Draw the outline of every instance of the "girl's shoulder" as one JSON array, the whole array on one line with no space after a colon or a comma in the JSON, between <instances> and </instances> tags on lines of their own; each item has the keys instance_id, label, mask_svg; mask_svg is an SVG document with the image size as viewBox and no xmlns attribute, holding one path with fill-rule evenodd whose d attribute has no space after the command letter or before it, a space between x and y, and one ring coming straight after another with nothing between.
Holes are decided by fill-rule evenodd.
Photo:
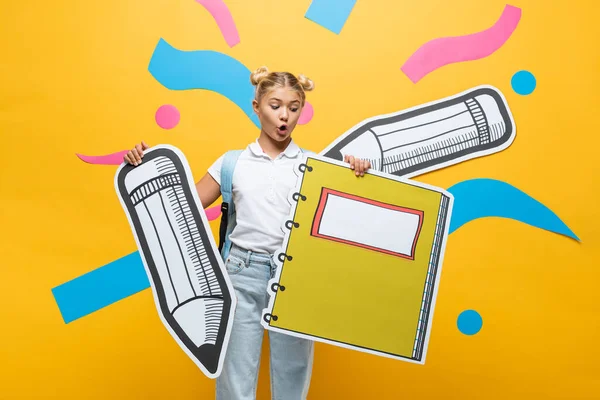
<instances>
[{"instance_id":1,"label":"girl's shoulder","mask_svg":"<svg viewBox=\"0 0 600 400\"><path fill-rule=\"evenodd\" d=\"M302 147L299 147L302 153L309 155L315 155L318 154L314 152L314 151L306 149Z\"/></svg>"}]
</instances>

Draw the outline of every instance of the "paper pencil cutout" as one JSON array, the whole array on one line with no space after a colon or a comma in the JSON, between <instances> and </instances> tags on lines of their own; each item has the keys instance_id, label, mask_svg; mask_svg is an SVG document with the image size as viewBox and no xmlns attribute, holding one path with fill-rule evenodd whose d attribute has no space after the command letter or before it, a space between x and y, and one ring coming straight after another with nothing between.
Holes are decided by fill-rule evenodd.
<instances>
[{"instance_id":1,"label":"paper pencil cutout","mask_svg":"<svg viewBox=\"0 0 600 400\"><path fill-rule=\"evenodd\" d=\"M230 334L236 302L234 291L212 236L206 216L199 200L188 164L183 154L172 146L161 145L152 148L145 153L142 164L137 167L124 163L119 167L115 177L115 187L134 234L139 251L151 284L156 306L163 323L180 346L208 377L215 378L220 374Z\"/></svg>"},{"instance_id":2,"label":"paper pencil cutout","mask_svg":"<svg viewBox=\"0 0 600 400\"><path fill-rule=\"evenodd\" d=\"M453 196L445 190L373 170L358 180L350 173L348 164L320 156L309 156L296 170L299 176L294 192L290 195L291 213L283 227L285 234L281 251L276 254L278 266L275 276L269 283L269 303L261 322L266 329L369 353L421 364L425 362L428 342L453 203Z\"/></svg>"},{"instance_id":3,"label":"paper pencil cutout","mask_svg":"<svg viewBox=\"0 0 600 400\"><path fill-rule=\"evenodd\" d=\"M491 86L479 86L451 97L428 103L392 114L376 116L363 121L340 136L319 154L341 161L346 154L370 160L373 169L400 176L410 177L458 163L470 159L498 152L510 146L515 136L515 124L505 99L499 90Z\"/></svg>"}]
</instances>

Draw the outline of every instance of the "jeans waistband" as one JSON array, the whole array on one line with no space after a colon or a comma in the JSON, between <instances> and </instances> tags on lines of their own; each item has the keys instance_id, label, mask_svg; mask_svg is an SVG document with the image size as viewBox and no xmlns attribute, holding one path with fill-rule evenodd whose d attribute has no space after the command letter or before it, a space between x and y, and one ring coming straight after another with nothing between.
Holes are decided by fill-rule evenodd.
<instances>
[{"instance_id":1,"label":"jeans waistband","mask_svg":"<svg viewBox=\"0 0 600 400\"><path fill-rule=\"evenodd\" d=\"M260 253L249 250L244 249L234 244L231 245L230 254L231 254L245 261L248 265L250 262L262 264L271 265L272 261L272 255L265 253Z\"/></svg>"}]
</instances>

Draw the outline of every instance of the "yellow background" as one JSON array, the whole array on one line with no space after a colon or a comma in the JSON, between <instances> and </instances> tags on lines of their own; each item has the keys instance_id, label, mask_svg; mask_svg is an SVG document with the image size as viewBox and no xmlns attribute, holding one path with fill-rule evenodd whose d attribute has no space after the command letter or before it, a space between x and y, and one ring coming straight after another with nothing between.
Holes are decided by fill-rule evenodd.
<instances>
[{"instance_id":1,"label":"yellow background","mask_svg":"<svg viewBox=\"0 0 600 400\"><path fill-rule=\"evenodd\" d=\"M582 243L517 222L493 218L474 221L449 236L425 367L318 343L309 399L488 398L596 398L600 392L599 359L600 296L596 287L600 277L598 182L600 59L598 54L599 16L595 2L523 0L511 4L523 8L522 20L507 44L489 58L442 67L414 85L400 70L402 63L422 44L435 37L473 33L490 27L499 17L506 3L499 1L407 1L359 0L339 36L303 17L311 1L226 0L240 32L241 43L229 49L210 14L193 0L1 2L0 125L3 150L0 167L2 241L0 277L1 313L0 362L0 398L123 399L212 399L215 385L185 356L160 321L149 289L69 324L64 324L50 289L135 250L134 239L113 187L114 166L95 166L80 161L74 153L105 154L128 148L143 139L151 144L169 143L183 149L197 179L224 150L243 147L259 133L242 111L223 96L207 91L170 91L154 81L146 67L159 37L182 50L204 49L225 52L253 69L262 65L309 75L317 86L308 96L316 111L312 121L293 132L297 143L318 152L347 129L366 118L407 108L454 94L480 84L493 84L505 94L517 124L517 139L506 151L421 176L416 179L445 188L463 180L480 177L499 179L517 186L555 211L582 238ZM465 336L456 329L456 316L465 309L476 309L484 319L484 327L476 336ZM510 76L523 68L535 74L539 87L529 96L516 95L510 87ZM154 113L161 104L173 104L181 111L181 123L168 132L155 125ZM264 357L259 382L259 399L268 399L268 364Z\"/></svg>"}]
</instances>

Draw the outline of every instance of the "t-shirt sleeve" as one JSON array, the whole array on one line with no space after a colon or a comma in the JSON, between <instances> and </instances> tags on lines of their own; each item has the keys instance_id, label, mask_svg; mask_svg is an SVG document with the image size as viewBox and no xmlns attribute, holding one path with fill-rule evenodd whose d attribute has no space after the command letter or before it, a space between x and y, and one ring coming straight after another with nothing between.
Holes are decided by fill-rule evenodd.
<instances>
[{"instance_id":1,"label":"t-shirt sleeve","mask_svg":"<svg viewBox=\"0 0 600 400\"><path fill-rule=\"evenodd\" d=\"M209 168L207 172L212 176L219 185L221 184L221 169L224 156L223 154L222 156L217 159Z\"/></svg>"}]
</instances>

